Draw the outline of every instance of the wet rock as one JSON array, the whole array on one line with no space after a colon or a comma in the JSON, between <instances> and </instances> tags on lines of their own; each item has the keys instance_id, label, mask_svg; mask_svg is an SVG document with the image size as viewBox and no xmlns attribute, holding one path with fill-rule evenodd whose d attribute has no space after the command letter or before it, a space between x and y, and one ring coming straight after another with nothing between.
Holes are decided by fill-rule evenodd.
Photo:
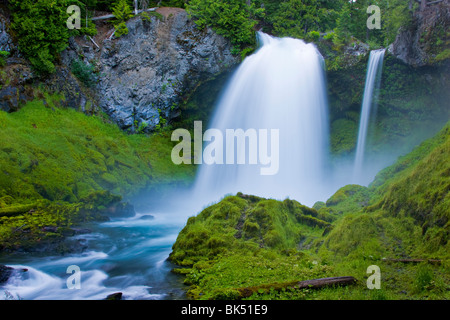
<instances>
[{"instance_id":1,"label":"wet rock","mask_svg":"<svg viewBox=\"0 0 450 320\"><path fill-rule=\"evenodd\" d=\"M42 228L42 231L46 232L57 233L58 231L58 227L54 226L46 226Z\"/></svg>"},{"instance_id":2,"label":"wet rock","mask_svg":"<svg viewBox=\"0 0 450 320\"><path fill-rule=\"evenodd\" d=\"M0 265L0 285L2 285L6 283L12 274L14 270L12 267L9 267L4 265Z\"/></svg>"},{"instance_id":3,"label":"wet rock","mask_svg":"<svg viewBox=\"0 0 450 320\"><path fill-rule=\"evenodd\" d=\"M27 268L23 268L17 269L7 266L3 265L0 265L0 285L3 285L7 283L10 278L11 277L15 275L20 273L24 273L28 271L28 269Z\"/></svg>"},{"instance_id":4,"label":"wet rock","mask_svg":"<svg viewBox=\"0 0 450 320\"><path fill-rule=\"evenodd\" d=\"M74 233L74 235L87 234L92 233L92 230L87 228L71 228L71 229Z\"/></svg>"},{"instance_id":5,"label":"wet rock","mask_svg":"<svg viewBox=\"0 0 450 320\"><path fill-rule=\"evenodd\" d=\"M0 51L6 51L12 53L16 52L17 51L17 47L13 41L12 37L10 33L10 22L6 14L4 14L3 9L0 8Z\"/></svg>"},{"instance_id":6,"label":"wet rock","mask_svg":"<svg viewBox=\"0 0 450 320\"><path fill-rule=\"evenodd\" d=\"M8 86L0 90L0 110L2 110L8 112L12 112L18 110L19 104L18 93L18 89L12 86Z\"/></svg>"},{"instance_id":7,"label":"wet rock","mask_svg":"<svg viewBox=\"0 0 450 320\"><path fill-rule=\"evenodd\" d=\"M136 213L133 205L132 205L128 203L120 202L114 204L109 207L105 213L106 213L108 217L131 217L135 216Z\"/></svg>"},{"instance_id":8,"label":"wet rock","mask_svg":"<svg viewBox=\"0 0 450 320\"><path fill-rule=\"evenodd\" d=\"M144 215L140 217L140 220L153 220L154 218L154 216L150 215Z\"/></svg>"},{"instance_id":9,"label":"wet rock","mask_svg":"<svg viewBox=\"0 0 450 320\"><path fill-rule=\"evenodd\" d=\"M114 293L107 296L105 300L111 300L115 301L118 300L122 300L122 294L123 296L122 292L116 292L118 293Z\"/></svg>"}]
</instances>

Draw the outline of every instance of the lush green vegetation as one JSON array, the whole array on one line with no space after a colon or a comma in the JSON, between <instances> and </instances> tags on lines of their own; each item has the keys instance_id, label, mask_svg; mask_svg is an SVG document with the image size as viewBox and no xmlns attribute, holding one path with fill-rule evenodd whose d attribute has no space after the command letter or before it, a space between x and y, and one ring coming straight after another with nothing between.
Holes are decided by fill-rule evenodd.
<instances>
[{"instance_id":1,"label":"lush green vegetation","mask_svg":"<svg viewBox=\"0 0 450 320\"><path fill-rule=\"evenodd\" d=\"M255 45L255 34L253 29L257 22L255 18L262 15L263 10L255 8L254 4L249 5L243 0L220 1L212 0L191 0L187 6L187 10L190 16L194 17L197 25L201 28L208 26L212 27L217 33L230 39L232 43L240 49L247 45Z\"/></svg>"},{"instance_id":2,"label":"lush green vegetation","mask_svg":"<svg viewBox=\"0 0 450 320\"><path fill-rule=\"evenodd\" d=\"M308 208L293 200L278 201L240 194L228 197L189 219L174 245L170 259L181 267L175 272L183 274L191 296L197 299L236 299L241 288L256 287L255 299L449 299L449 248L450 128L448 124L435 138L427 141L380 173L369 187L350 185L342 188L326 201ZM87 116L75 110L59 107L64 97L41 93L41 99L31 102L15 113L0 112L0 250L29 249L37 244L59 240L72 233L71 227L78 222L99 219L112 207L120 207L140 190L156 190L160 185L190 182L194 175L194 166L174 166L170 158L172 144L168 131L162 130L154 135L128 135L122 132L103 115ZM400 27L409 28L417 6L414 1L388 0L359 1L335 0L266 0L244 1L194 0L188 1L172 0L168 1L148 1L148 8L156 5L185 7L200 28L211 27L233 43L235 53L247 54L256 46L254 33L257 28L278 36L290 36L316 42L328 58L327 63L331 102L331 147L334 155L348 156L354 150L367 57L343 71L341 67L350 65L341 54L344 45L362 40L374 48L392 43ZM435 68L413 69L387 56L379 102L379 117L373 130L372 152L392 143L392 148L404 151L426 133L431 124L447 121L447 82ZM79 3L85 17L86 9L114 12L117 37L127 33L125 22L131 17L132 0L109 1L105 0L70 1L66 0L11 0L12 27L19 42L20 51L29 59L35 70L44 75L54 72L59 53L66 48L70 36L80 33L66 28L67 6ZM190 127L193 118L207 121L219 86L210 83L199 89L182 108L183 112L176 125ZM320 290L293 290L286 284L307 279L346 275L353 275L359 282L351 288L332 288ZM422 34L422 42L428 43L435 54L432 62L441 62L449 57L447 33L444 27ZM87 87L93 87L97 80L92 66L74 60L71 72ZM368 290L365 285L367 266L380 265L383 274L381 290ZM380 6L383 22L381 30L368 30L366 7L373 4ZM440 265L423 264L411 265L381 260L385 258L404 258L441 259ZM91 23L81 33L95 34L95 27ZM0 52L0 66L5 63L8 52ZM216 83L226 83L219 76Z\"/></svg>"},{"instance_id":3,"label":"lush green vegetation","mask_svg":"<svg viewBox=\"0 0 450 320\"><path fill-rule=\"evenodd\" d=\"M312 236L318 237L334 218L331 214L321 213L288 199L283 202L239 194L235 196L228 196L220 202L204 210L197 216L189 219L185 228L181 231L175 244L170 259L179 265L191 267L190 269L181 269L176 271L187 275L185 283L190 284L189 295L198 298L231 298L236 294L235 289L278 281L284 282L299 279L305 279L309 276L325 274L329 269L321 266L316 266L304 259L303 254L290 249L296 248L296 244ZM298 268L292 268L296 263Z\"/></svg>"},{"instance_id":4,"label":"lush green vegetation","mask_svg":"<svg viewBox=\"0 0 450 320\"><path fill-rule=\"evenodd\" d=\"M119 0L113 9L113 13L116 19L114 26L116 30L115 32L115 36L118 37L128 34L128 29L126 25L126 21L132 17L132 10L128 3L127 4L127 0Z\"/></svg>"},{"instance_id":5,"label":"lush green vegetation","mask_svg":"<svg viewBox=\"0 0 450 320\"><path fill-rule=\"evenodd\" d=\"M196 299L236 299L240 297L240 289L250 287L257 288L251 299L448 299L449 277L449 250L450 214L449 210L450 166L448 159L450 152L450 122L437 136L425 142L392 166L382 171L369 188L353 185L347 186L339 190L325 203L318 203L312 208L308 208L293 200L278 201L243 195L229 196L201 212L198 216L190 218L175 243L170 259L185 268L173 270L185 276L185 283L189 285L189 294ZM294 290L287 284L307 279L353 275L359 282L351 288L331 288L320 290ZM382 290L370 290L366 288L367 268L371 265L379 265L382 273ZM425 258L425 262L414 265L383 259L406 258ZM426 263L426 259L439 259L442 263L435 265Z\"/></svg>"},{"instance_id":6,"label":"lush green vegetation","mask_svg":"<svg viewBox=\"0 0 450 320\"><path fill-rule=\"evenodd\" d=\"M279 36L289 36L317 42L321 33L326 38L332 41L337 48L356 39L369 43L373 47L386 46L393 42L400 27L407 27L411 24L413 13L417 8L416 3L399 0L378 0L374 1L360 0L355 2L343 0L289 0L285 1L265 0L248 1L242 0L225 1L211 0L195 0L189 2L186 7L191 14L197 21L200 27L211 26L218 32L231 39L234 43L250 45L254 44L252 35L255 29L255 25L262 27L264 31ZM383 23L380 30L368 30L367 21L371 14L366 12L369 5L376 5L380 7Z\"/></svg>"},{"instance_id":7,"label":"lush green vegetation","mask_svg":"<svg viewBox=\"0 0 450 320\"><path fill-rule=\"evenodd\" d=\"M16 32L19 42L19 47L22 53L26 55L37 71L44 73L52 73L55 69L54 62L59 53L64 50L67 46L70 33L66 25L66 22L69 16L66 11L71 2L66 0L60 0L56 1L48 0L40 0L36 1L24 0L11 0L10 4L12 11L12 29Z\"/></svg>"},{"instance_id":8,"label":"lush green vegetation","mask_svg":"<svg viewBox=\"0 0 450 320\"><path fill-rule=\"evenodd\" d=\"M255 30L261 28L266 32L279 36L295 37L317 42L322 38L333 43L333 49L338 50L345 44L351 43L358 39L369 44L373 48L388 45L393 42L400 27L407 28L412 24L413 13L418 8L414 1L390 0L360 0L355 2L343 0L290 0L286 1L264 0L247 1L243 0L224 1L220 0L192 0L188 2L180 0L169 1L146 1L146 7L163 6L185 7L201 29L210 26L218 33L228 38L235 46L235 54L241 53L244 57L256 47ZM96 33L95 25L90 21L86 28L85 17L91 15L94 10L112 11L116 18L114 22L117 38L127 33L126 21L132 16L133 0L108 1L102 0L79 0L75 1L61 0L45 0L31 1L13 0L9 2L12 15L12 28L18 36L20 49L30 60L35 69L42 73L54 73L54 63L60 52L67 47L69 36L82 33L92 35ZM438 49L434 61L443 61L449 54L445 50L447 36L444 28L424 35ZM66 11L69 5L76 4L82 9L82 27L80 31L67 29L66 22L69 16ZM367 25L368 14L367 9L369 5L379 5L383 22L380 30L368 30Z\"/></svg>"},{"instance_id":9,"label":"lush green vegetation","mask_svg":"<svg viewBox=\"0 0 450 320\"><path fill-rule=\"evenodd\" d=\"M17 38L20 51L29 59L35 70L42 74L54 73L55 69L55 61L59 55L68 45L68 40L70 36L80 34L91 34L95 33L92 23L89 23L87 29L85 21L83 21L81 30L69 30L66 23L69 17L66 9L71 5L78 5L85 10L84 4L80 1L58 0L11 0L9 2L12 18L11 27L14 31Z\"/></svg>"},{"instance_id":10,"label":"lush green vegetation","mask_svg":"<svg viewBox=\"0 0 450 320\"><path fill-rule=\"evenodd\" d=\"M52 222L60 216L51 214L57 203L77 206L93 193L107 190L127 200L139 191L147 188L153 190L164 184L173 183L188 183L194 175L194 168L190 166L175 166L170 159L171 150L173 146L168 132L162 132L153 136L139 135L128 135L99 116L88 116L73 109L66 109L59 107L63 97L44 95L44 99L31 102L15 113L0 112L0 193L0 214L4 233L0 242L0 247L5 244L9 234L6 230L14 229L24 219L47 219ZM64 205L61 211L73 214ZM32 208L36 213L27 215ZM36 229L42 224L38 223Z\"/></svg>"}]
</instances>

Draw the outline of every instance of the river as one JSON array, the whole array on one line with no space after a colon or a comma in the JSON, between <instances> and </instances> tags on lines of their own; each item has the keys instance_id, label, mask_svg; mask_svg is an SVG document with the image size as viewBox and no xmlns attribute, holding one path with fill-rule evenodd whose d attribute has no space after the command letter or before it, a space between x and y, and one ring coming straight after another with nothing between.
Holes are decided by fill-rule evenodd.
<instances>
[{"instance_id":1,"label":"river","mask_svg":"<svg viewBox=\"0 0 450 320\"><path fill-rule=\"evenodd\" d=\"M25 268L27 271L15 271L6 284L0 287L0 299L47 300L96 300L105 299L108 295L121 292L122 299L143 300L161 300L186 299L181 277L170 272L175 266L167 260L173 244L185 221L164 213L139 213L131 218L120 218L101 223L92 223L81 226L90 229L90 233L78 235L66 240L76 240L85 248L81 253L65 255L47 256L40 254L19 254L0 256L0 263L20 270ZM67 269L71 266L79 267L79 274ZM80 288L68 289L78 283Z\"/></svg>"}]
</instances>

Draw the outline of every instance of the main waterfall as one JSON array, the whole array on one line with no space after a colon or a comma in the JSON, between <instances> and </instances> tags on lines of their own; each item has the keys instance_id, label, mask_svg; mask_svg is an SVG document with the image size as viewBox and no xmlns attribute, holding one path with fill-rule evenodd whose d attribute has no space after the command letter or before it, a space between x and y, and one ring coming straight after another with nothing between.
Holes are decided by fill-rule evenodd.
<instances>
[{"instance_id":1,"label":"main waterfall","mask_svg":"<svg viewBox=\"0 0 450 320\"><path fill-rule=\"evenodd\" d=\"M327 175L329 140L328 108L325 83L323 58L313 44L307 44L301 40L289 38L275 38L263 33L258 33L258 38L261 45L256 53L245 59L233 76L217 105L215 113L209 127L216 129L224 135L227 129L256 130L279 130L279 169L276 175L261 175L262 164L217 164L209 165L204 163L200 166L195 186L196 197L210 202L217 201L226 194L234 194L239 192L277 199L292 198L309 205L329 195ZM243 144L235 143L234 156L240 152L249 157L249 139ZM272 157L275 150L270 150L270 141L268 153L272 152Z\"/></svg>"},{"instance_id":2,"label":"main waterfall","mask_svg":"<svg viewBox=\"0 0 450 320\"><path fill-rule=\"evenodd\" d=\"M373 105L376 104L377 96L381 79L383 63L385 53L385 49L371 51L368 64L365 87L360 120L360 124L358 136L357 147L355 158L353 177L353 183L365 184L365 175L363 171L364 159L368 130L370 122L370 117Z\"/></svg>"}]
</instances>

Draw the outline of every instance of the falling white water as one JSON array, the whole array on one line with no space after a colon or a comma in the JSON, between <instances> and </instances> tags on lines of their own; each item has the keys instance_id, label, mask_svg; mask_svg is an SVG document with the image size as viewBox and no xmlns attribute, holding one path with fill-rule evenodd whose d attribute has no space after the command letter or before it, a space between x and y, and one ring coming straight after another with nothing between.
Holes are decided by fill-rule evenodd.
<instances>
[{"instance_id":1,"label":"falling white water","mask_svg":"<svg viewBox=\"0 0 450 320\"><path fill-rule=\"evenodd\" d=\"M217 106L215 114L210 124L210 128L218 129L225 136L226 129L258 130L268 129L268 146L270 155L271 129L279 129L279 169L277 175L267 176L261 175L260 169L268 167L261 164L249 164L248 157L246 164L203 164L199 169L195 187L196 197L211 202L217 201L226 194L233 194L240 192L278 199L292 198L311 206L316 200L326 199L330 192L326 171L328 159L329 134L328 111L323 59L314 45L305 43L301 40L289 38L275 38L263 33L257 33L261 46L256 53L245 59L232 78ZM238 147L248 151L248 139L246 145ZM229 142L224 140L224 146ZM235 158L238 151L236 147Z\"/></svg>"},{"instance_id":2,"label":"falling white water","mask_svg":"<svg viewBox=\"0 0 450 320\"><path fill-rule=\"evenodd\" d=\"M382 71L385 49L371 51L369 59L363 100L360 120L360 124L358 136L357 147L355 158L353 177L353 183L365 184L367 178L365 173L364 175L364 157L366 149L367 135L372 107L376 103Z\"/></svg>"}]
</instances>

